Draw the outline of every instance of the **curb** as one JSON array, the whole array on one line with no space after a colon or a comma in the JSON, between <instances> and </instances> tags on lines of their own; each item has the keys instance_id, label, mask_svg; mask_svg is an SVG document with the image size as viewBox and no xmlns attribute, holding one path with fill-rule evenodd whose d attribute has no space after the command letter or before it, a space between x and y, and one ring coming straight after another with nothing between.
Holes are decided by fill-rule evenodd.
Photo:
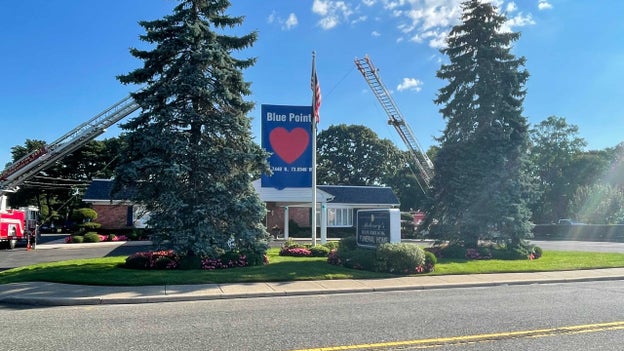
<instances>
[{"instance_id":1,"label":"curb","mask_svg":"<svg viewBox=\"0 0 624 351\"><path fill-rule=\"evenodd\" d=\"M257 298L323 295L370 293L435 290L448 289L505 286L515 286L539 284L555 284L600 281L609 281L624 280L624 276L604 276L598 277L565 278L545 280L541 279L518 281L499 281L471 283L446 283L431 285L411 285L379 287L359 287L336 289L315 289L287 291L288 290L239 293L228 293L185 295L178 294L166 295L168 294L137 297L109 297L105 296L81 297L0 297L0 303L19 305L40 306L74 306L97 305L138 304L172 302L178 302Z\"/></svg>"}]
</instances>

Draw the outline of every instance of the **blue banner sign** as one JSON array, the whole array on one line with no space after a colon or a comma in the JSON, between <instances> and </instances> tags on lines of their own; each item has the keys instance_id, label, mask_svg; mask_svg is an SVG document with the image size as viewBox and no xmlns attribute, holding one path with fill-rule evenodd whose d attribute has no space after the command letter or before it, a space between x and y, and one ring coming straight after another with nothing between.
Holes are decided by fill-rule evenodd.
<instances>
[{"instance_id":1,"label":"blue banner sign","mask_svg":"<svg viewBox=\"0 0 624 351\"><path fill-rule=\"evenodd\" d=\"M279 189L291 187L311 187L312 181L312 159L311 106L263 105L261 105L262 147L271 154L268 160L272 175L262 175L261 182L261 187L271 187Z\"/></svg>"}]
</instances>

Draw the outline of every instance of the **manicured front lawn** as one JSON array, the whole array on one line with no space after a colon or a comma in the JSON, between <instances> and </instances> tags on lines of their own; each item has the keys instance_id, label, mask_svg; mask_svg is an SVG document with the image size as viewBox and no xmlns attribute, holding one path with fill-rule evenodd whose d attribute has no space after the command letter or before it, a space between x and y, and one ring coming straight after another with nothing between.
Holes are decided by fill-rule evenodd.
<instances>
[{"instance_id":1,"label":"manicured front lawn","mask_svg":"<svg viewBox=\"0 0 624 351\"><path fill-rule=\"evenodd\" d=\"M576 252L553 251L546 251L542 257L536 260L516 260L512 261L500 260L451 260L439 259L435 272L429 273L437 275L462 274L496 273L515 272L530 272L571 270L624 267L624 254L614 253Z\"/></svg>"},{"instance_id":2,"label":"manicured front lawn","mask_svg":"<svg viewBox=\"0 0 624 351\"><path fill-rule=\"evenodd\" d=\"M271 281L342 279L363 279L395 277L394 275L349 269L342 267L328 264L325 257L295 257L279 256L279 249L270 249L268 255L269 265L208 271L201 270L135 270L120 268L119 265L125 261L125 256L65 261L27 266L0 272L0 284L28 281L45 281L76 284L99 285L148 285L225 283ZM538 260L521 260L513 261L491 260L450 260L440 259L432 275L465 274L509 272L525 272L624 267L624 254L548 251Z\"/></svg>"}]
</instances>

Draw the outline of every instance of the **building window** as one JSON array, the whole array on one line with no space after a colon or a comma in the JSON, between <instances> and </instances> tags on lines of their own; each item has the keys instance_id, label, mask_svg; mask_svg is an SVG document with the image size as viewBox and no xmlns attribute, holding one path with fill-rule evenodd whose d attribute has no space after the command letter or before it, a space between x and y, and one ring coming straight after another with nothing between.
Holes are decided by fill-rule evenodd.
<instances>
[{"instance_id":1,"label":"building window","mask_svg":"<svg viewBox=\"0 0 624 351\"><path fill-rule=\"evenodd\" d=\"M353 226L353 210L349 208L329 208L327 211L327 223L329 227L349 227Z\"/></svg>"}]
</instances>

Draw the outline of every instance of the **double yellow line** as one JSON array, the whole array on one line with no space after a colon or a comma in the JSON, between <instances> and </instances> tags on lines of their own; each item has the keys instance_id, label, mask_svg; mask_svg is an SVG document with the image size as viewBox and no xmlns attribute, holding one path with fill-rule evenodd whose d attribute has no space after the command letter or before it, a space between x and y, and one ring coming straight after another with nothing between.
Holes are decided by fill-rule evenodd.
<instances>
[{"instance_id":1,"label":"double yellow line","mask_svg":"<svg viewBox=\"0 0 624 351\"><path fill-rule=\"evenodd\" d=\"M624 321L615 322L569 326L554 328L509 332L449 337L424 339L364 344L326 347L295 350L292 351L329 351L352 350L385 349L395 347L410 347L423 349L426 348L438 347L442 345L454 345L468 343L482 342L499 340L517 338L533 338L560 335L566 335L624 329Z\"/></svg>"}]
</instances>

